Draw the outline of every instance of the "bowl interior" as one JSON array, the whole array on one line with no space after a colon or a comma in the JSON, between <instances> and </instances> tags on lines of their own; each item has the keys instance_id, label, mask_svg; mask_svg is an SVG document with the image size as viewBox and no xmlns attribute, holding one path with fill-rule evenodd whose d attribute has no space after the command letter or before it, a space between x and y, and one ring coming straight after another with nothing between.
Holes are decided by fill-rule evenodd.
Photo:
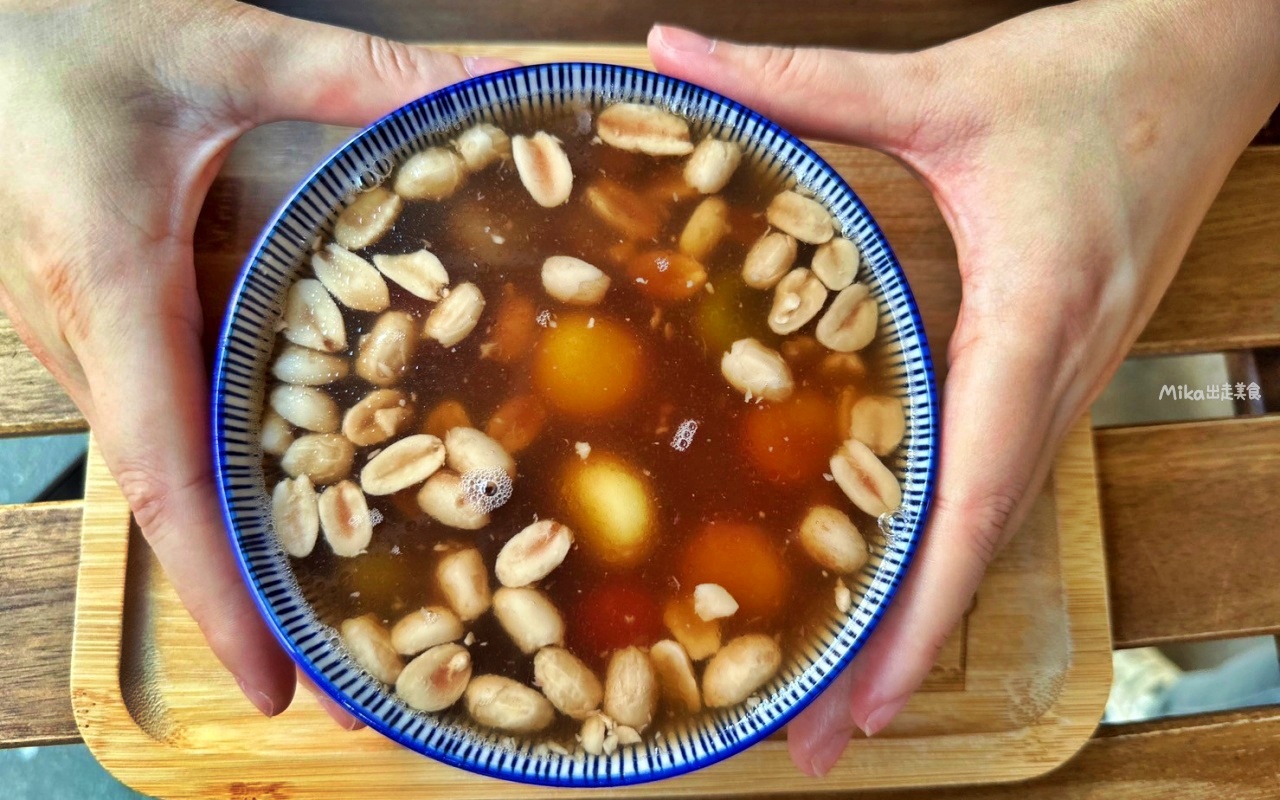
<instances>
[{"instance_id":1,"label":"bowl interior","mask_svg":"<svg viewBox=\"0 0 1280 800\"><path fill-rule=\"evenodd\" d=\"M283 646L319 686L364 723L401 744L456 767L496 777L552 785L611 785L635 783L674 775L724 759L772 733L813 699L860 648L896 591L925 522L935 469L937 399L922 321L898 263L868 211L840 176L799 140L743 106L688 83L631 68L592 64L549 64L492 74L444 89L401 108L356 136L325 162L290 197L254 247L235 290L219 344L214 389L214 441L217 475L226 522L242 569L260 607ZM696 136L710 134L739 143L748 157L804 186L831 211L844 235L857 243L865 262L859 277L879 300L890 353L884 360L885 378L903 400L907 411L907 434L890 466L903 484L903 509L880 520L884 536L851 587L860 600L846 615L833 610L821 630L759 693L755 705L707 712L663 732L657 741L622 748L605 756L570 757L478 727L457 710L432 716L411 710L346 656L336 632L319 620L305 601L271 529L269 493L264 483L258 427L283 297L303 266L315 236L329 231L338 212L355 193L381 182L406 155L447 141L461 129L482 120L503 125L532 114L583 103L595 109L620 100L663 106L689 119Z\"/></svg>"}]
</instances>

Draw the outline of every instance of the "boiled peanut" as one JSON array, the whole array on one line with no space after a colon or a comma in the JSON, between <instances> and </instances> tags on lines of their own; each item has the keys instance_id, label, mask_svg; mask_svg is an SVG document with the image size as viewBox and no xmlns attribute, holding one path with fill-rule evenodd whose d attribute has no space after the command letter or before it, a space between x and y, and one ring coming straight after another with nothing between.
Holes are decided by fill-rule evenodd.
<instances>
[{"instance_id":1,"label":"boiled peanut","mask_svg":"<svg viewBox=\"0 0 1280 800\"><path fill-rule=\"evenodd\" d=\"M681 599L673 600L666 605L663 618L664 624L677 641L694 661L701 661L711 656L721 648L721 634L719 622L704 620L696 614L692 596Z\"/></svg>"},{"instance_id":2,"label":"boiled peanut","mask_svg":"<svg viewBox=\"0 0 1280 800\"><path fill-rule=\"evenodd\" d=\"M339 417L337 405L331 397L323 391L312 387L283 384L277 386L271 391L269 401L270 407L286 420L297 427L318 433L334 433L338 428Z\"/></svg>"},{"instance_id":3,"label":"boiled peanut","mask_svg":"<svg viewBox=\"0 0 1280 800\"><path fill-rule=\"evenodd\" d=\"M780 353L790 366L799 370L805 369L820 358L826 351L812 336L802 335L783 340L779 348Z\"/></svg>"},{"instance_id":4,"label":"boiled peanut","mask_svg":"<svg viewBox=\"0 0 1280 800\"><path fill-rule=\"evenodd\" d=\"M781 652L779 646L771 637L761 634L746 634L730 641L708 662L703 678L703 699L706 705L713 708L737 705L760 688L775 675L781 664Z\"/></svg>"},{"instance_id":5,"label":"boiled peanut","mask_svg":"<svg viewBox=\"0 0 1280 800\"><path fill-rule=\"evenodd\" d=\"M629 189L609 179L599 179L584 191L584 199L592 212L610 227L630 240L651 241L657 238L666 219L664 207L656 206Z\"/></svg>"},{"instance_id":6,"label":"boiled peanut","mask_svg":"<svg viewBox=\"0 0 1280 800\"><path fill-rule=\"evenodd\" d=\"M396 651L404 655L414 655L436 646L461 639L464 633L462 622L453 611L442 606L426 606L411 612L399 620L393 627L390 634L392 643Z\"/></svg>"},{"instance_id":7,"label":"boiled peanut","mask_svg":"<svg viewBox=\"0 0 1280 800\"><path fill-rule=\"evenodd\" d=\"M511 156L511 142L509 136L495 125L485 122L476 124L459 135L454 146L470 171L477 172L497 161Z\"/></svg>"},{"instance_id":8,"label":"boiled peanut","mask_svg":"<svg viewBox=\"0 0 1280 800\"><path fill-rule=\"evenodd\" d=\"M373 523L364 494L356 484L344 480L325 489L319 496L318 509L321 528L335 555L346 557L353 557L365 552L372 538Z\"/></svg>"},{"instance_id":9,"label":"boiled peanut","mask_svg":"<svg viewBox=\"0 0 1280 800\"><path fill-rule=\"evenodd\" d=\"M852 607L853 602L851 590L847 587L841 579L837 578L834 590L834 597L837 610L842 613L848 613Z\"/></svg>"},{"instance_id":10,"label":"boiled peanut","mask_svg":"<svg viewBox=\"0 0 1280 800\"><path fill-rule=\"evenodd\" d=\"M667 111L648 105L633 103L616 103L603 110L597 118L597 131L603 142L622 150L658 156L687 155L693 151L688 125L685 120Z\"/></svg>"},{"instance_id":11,"label":"boiled peanut","mask_svg":"<svg viewBox=\"0 0 1280 800\"><path fill-rule=\"evenodd\" d=\"M316 492L310 480L305 474L296 478L282 480L275 486L272 496L272 512L273 526L277 539L286 553L297 558L305 557L311 553L318 538L319 522Z\"/></svg>"},{"instance_id":12,"label":"boiled peanut","mask_svg":"<svg viewBox=\"0 0 1280 800\"><path fill-rule=\"evenodd\" d=\"M375 268L388 278L415 296L433 302L439 301L442 296L442 290L449 284L449 276L439 258L424 248L411 253L399 255L374 255L372 260Z\"/></svg>"},{"instance_id":13,"label":"boiled peanut","mask_svg":"<svg viewBox=\"0 0 1280 800\"><path fill-rule=\"evenodd\" d=\"M472 666L470 654L466 648L458 644L448 643L430 648L412 660L400 673L395 683L396 693L407 705L418 710L429 712L441 711L453 705L463 694L471 678Z\"/></svg>"},{"instance_id":14,"label":"boiled peanut","mask_svg":"<svg viewBox=\"0 0 1280 800\"><path fill-rule=\"evenodd\" d=\"M696 585L694 595L694 606L696 615L705 621L716 620L731 616L738 611L738 603L725 588L717 584L707 583Z\"/></svg>"},{"instance_id":15,"label":"boiled peanut","mask_svg":"<svg viewBox=\"0 0 1280 800\"><path fill-rule=\"evenodd\" d=\"M796 258L798 247L796 239L785 233L775 231L766 234L757 241L748 252L743 264L742 273L744 281L747 285L757 289L770 289L786 275L791 268Z\"/></svg>"},{"instance_id":16,"label":"boiled peanut","mask_svg":"<svg viewBox=\"0 0 1280 800\"><path fill-rule=\"evenodd\" d=\"M501 445L484 433L474 428L455 427L445 435L445 446L449 468L460 474L481 470L500 469L513 479L516 474L516 466L514 461Z\"/></svg>"},{"instance_id":17,"label":"boiled peanut","mask_svg":"<svg viewBox=\"0 0 1280 800\"><path fill-rule=\"evenodd\" d=\"M727 184L740 162L743 152L738 145L710 137L706 137L696 146L685 165L684 176L687 183L702 194L713 194L720 191Z\"/></svg>"},{"instance_id":18,"label":"boiled peanut","mask_svg":"<svg viewBox=\"0 0 1280 800\"><path fill-rule=\"evenodd\" d=\"M840 291L848 287L853 281L860 265L860 256L857 247L849 240L842 237L836 237L818 247L813 258L811 268L814 274L832 291Z\"/></svg>"},{"instance_id":19,"label":"boiled peanut","mask_svg":"<svg viewBox=\"0 0 1280 800\"><path fill-rule=\"evenodd\" d=\"M795 385L789 367L778 353L766 347L754 338L748 338L735 341L728 352L721 359L721 371L729 384L744 394L748 400L757 399L772 401L784 400L792 394Z\"/></svg>"},{"instance_id":20,"label":"boiled peanut","mask_svg":"<svg viewBox=\"0 0 1280 800\"><path fill-rule=\"evenodd\" d=\"M848 439L837 451L830 461L831 472L837 484L845 494L859 509L875 518L899 508L902 501L902 491L898 480L894 475L865 444L855 439Z\"/></svg>"},{"instance_id":21,"label":"boiled peanut","mask_svg":"<svg viewBox=\"0 0 1280 800\"><path fill-rule=\"evenodd\" d=\"M535 395L520 395L507 400L493 413L485 427L485 433L509 453L514 455L525 449L536 440L547 418L547 409Z\"/></svg>"},{"instance_id":22,"label":"boiled peanut","mask_svg":"<svg viewBox=\"0 0 1280 800\"><path fill-rule=\"evenodd\" d=\"M429 314L424 325L424 335L435 340L445 347L451 347L466 338L476 326L484 309L485 301L481 291L473 283L463 283L454 288Z\"/></svg>"},{"instance_id":23,"label":"boiled peanut","mask_svg":"<svg viewBox=\"0 0 1280 800\"><path fill-rule=\"evenodd\" d=\"M594 266L580 259L568 256L551 256L544 262L541 272L542 285L547 293L558 300L574 305L594 305L602 301L610 285L610 278Z\"/></svg>"},{"instance_id":24,"label":"boiled peanut","mask_svg":"<svg viewBox=\"0 0 1280 800\"><path fill-rule=\"evenodd\" d=\"M705 262L719 244L723 237L732 230L729 221L729 209L727 204L721 197L714 196L706 198L696 207L681 233L678 244L680 251L701 262Z\"/></svg>"},{"instance_id":25,"label":"boiled peanut","mask_svg":"<svg viewBox=\"0 0 1280 800\"><path fill-rule=\"evenodd\" d=\"M816 338L830 349L839 352L854 352L867 346L875 337L879 314L878 302L870 295L869 288L862 284L853 284L839 293L819 322L815 331Z\"/></svg>"},{"instance_id":26,"label":"boiled peanut","mask_svg":"<svg viewBox=\"0 0 1280 800\"><path fill-rule=\"evenodd\" d=\"M686 651L678 642L671 640L661 640L653 645L649 654L660 686L662 695L670 705L692 714L698 713L702 707L700 694L691 659Z\"/></svg>"},{"instance_id":27,"label":"boiled peanut","mask_svg":"<svg viewBox=\"0 0 1280 800\"><path fill-rule=\"evenodd\" d=\"M420 508L435 520L450 527L465 530L477 530L487 525L490 519L489 514L473 505L464 490L461 477L456 473L446 470L439 470L427 479L417 496L417 501Z\"/></svg>"},{"instance_id":28,"label":"boiled peanut","mask_svg":"<svg viewBox=\"0 0 1280 800\"><path fill-rule=\"evenodd\" d=\"M285 346L272 362L272 374L279 380L288 384L307 386L316 386L325 385L347 376L350 367L346 359L306 347L291 344Z\"/></svg>"},{"instance_id":29,"label":"boiled peanut","mask_svg":"<svg viewBox=\"0 0 1280 800\"><path fill-rule=\"evenodd\" d=\"M335 223L333 235L337 244L349 250L358 250L376 243L395 223L403 207L403 202L399 196L380 186L359 194L351 204L340 213Z\"/></svg>"},{"instance_id":30,"label":"boiled peanut","mask_svg":"<svg viewBox=\"0 0 1280 800\"><path fill-rule=\"evenodd\" d=\"M547 727L555 720L555 711L550 702L537 691L510 679L495 675L481 675L472 678L465 692L466 706L471 717L481 724L515 733L534 733Z\"/></svg>"},{"instance_id":31,"label":"boiled peanut","mask_svg":"<svg viewBox=\"0 0 1280 800\"><path fill-rule=\"evenodd\" d=\"M346 336L342 313L329 293L317 279L302 279L294 283L287 292L283 321L283 334L285 339L295 344L329 353L339 352L346 348Z\"/></svg>"},{"instance_id":32,"label":"boiled peanut","mask_svg":"<svg viewBox=\"0 0 1280 800\"><path fill-rule=\"evenodd\" d=\"M343 305L359 311L378 312L385 310L389 304L389 291L381 274L366 260L331 242L325 249L313 254L311 263L317 278L332 295Z\"/></svg>"},{"instance_id":33,"label":"boiled peanut","mask_svg":"<svg viewBox=\"0 0 1280 800\"><path fill-rule=\"evenodd\" d=\"M386 684L395 684L403 666L402 660L391 644L389 634L373 613L345 620L340 624L340 631L345 647L355 661L373 677Z\"/></svg>"},{"instance_id":34,"label":"boiled peanut","mask_svg":"<svg viewBox=\"0 0 1280 800\"><path fill-rule=\"evenodd\" d=\"M260 440L265 453L279 457L285 453L294 440L293 429L287 421L272 409L268 407L263 416L260 428Z\"/></svg>"},{"instance_id":35,"label":"boiled peanut","mask_svg":"<svg viewBox=\"0 0 1280 800\"><path fill-rule=\"evenodd\" d=\"M474 620L489 609L492 600L489 585L487 571L479 551L472 547L445 554L437 564L436 577L441 590L450 606L462 621L467 622Z\"/></svg>"},{"instance_id":36,"label":"boiled peanut","mask_svg":"<svg viewBox=\"0 0 1280 800\"><path fill-rule=\"evenodd\" d=\"M557 646L546 646L539 650L534 658L535 684L540 687L543 693L560 712L574 719L585 719L599 708L603 697L603 685L589 667L567 650Z\"/></svg>"},{"instance_id":37,"label":"boiled peanut","mask_svg":"<svg viewBox=\"0 0 1280 800\"><path fill-rule=\"evenodd\" d=\"M449 197L461 186L467 173L466 164L460 156L443 148L433 147L412 156L402 164L397 174L394 184L395 193L407 199L440 200Z\"/></svg>"},{"instance_id":38,"label":"boiled peanut","mask_svg":"<svg viewBox=\"0 0 1280 800\"><path fill-rule=\"evenodd\" d=\"M361 338L356 363L356 373L361 377L377 386L386 387L395 383L403 376L412 358L417 342L414 321L407 313L399 311L388 311L379 317L370 332Z\"/></svg>"},{"instance_id":39,"label":"boiled peanut","mask_svg":"<svg viewBox=\"0 0 1280 800\"><path fill-rule=\"evenodd\" d=\"M357 446L368 446L380 443L400 433L407 428L414 415L414 409L405 392L389 389L376 389L367 394L346 412L342 421L342 434Z\"/></svg>"},{"instance_id":40,"label":"boiled peanut","mask_svg":"<svg viewBox=\"0 0 1280 800\"><path fill-rule=\"evenodd\" d=\"M776 333L784 335L794 332L802 327L815 317L825 304L827 297L827 289L819 279L808 269L800 268L790 272L777 284L768 322L770 329Z\"/></svg>"},{"instance_id":41,"label":"boiled peanut","mask_svg":"<svg viewBox=\"0 0 1280 800\"><path fill-rule=\"evenodd\" d=\"M603 706L604 713L617 722L642 731L650 724L656 711L659 697L656 674L648 656L635 646L615 651L611 657L606 673Z\"/></svg>"},{"instance_id":42,"label":"boiled peanut","mask_svg":"<svg viewBox=\"0 0 1280 800\"><path fill-rule=\"evenodd\" d=\"M574 184L572 167L558 140L544 132L538 132L533 137L515 136L511 141L513 158L521 181L536 203L547 208L555 207L567 202Z\"/></svg>"},{"instance_id":43,"label":"boiled peanut","mask_svg":"<svg viewBox=\"0 0 1280 800\"><path fill-rule=\"evenodd\" d=\"M869 372L864 359L857 353L827 353L818 364L817 374L826 382L837 385L865 380Z\"/></svg>"},{"instance_id":44,"label":"boiled peanut","mask_svg":"<svg viewBox=\"0 0 1280 800\"><path fill-rule=\"evenodd\" d=\"M538 322L539 310L529 298L521 293L509 282L503 285L501 296L487 331L488 338L479 347L481 358L493 360L503 364L510 364L524 357L532 348L538 338L539 326Z\"/></svg>"},{"instance_id":45,"label":"boiled peanut","mask_svg":"<svg viewBox=\"0 0 1280 800\"><path fill-rule=\"evenodd\" d=\"M548 598L536 589L528 588L512 588L503 586L494 592L492 600L494 613L499 622L520 650L526 654L531 654L548 645L563 646L565 629L562 617Z\"/></svg>"},{"instance_id":46,"label":"boiled peanut","mask_svg":"<svg viewBox=\"0 0 1280 800\"><path fill-rule=\"evenodd\" d=\"M386 447L367 463L360 473L361 488L369 495L380 496L389 495L423 482L438 470L445 462L445 447L439 438L425 434L418 434L403 438Z\"/></svg>"},{"instance_id":47,"label":"boiled peanut","mask_svg":"<svg viewBox=\"0 0 1280 800\"><path fill-rule=\"evenodd\" d=\"M799 527L799 540L806 553L820 566L837 574L850 574L859 570L866 563L868 555L866 543L855 525L846 514L831 506L817 505L808 510Z\"/></svg>"},{"instance_id":48,"label":"boiled peanut","mask_svg":"<svg viewBox=\"0 0 1280 800\"><path fill-rule=\"evenodd\" d=\"M281 458L281 468L293 478L305 474L316 486L333 483L349 475L354 457L354 447L350 441L338 434L309 434L297 438L289 447Z\"/></svg>"},{"instance_id":49,"label":"boiled peanut","mask_svg":"<svg viewBox=\"0 0 1280 800\"><path fill-rule=\"evenodd\" d=\"M854 405L849 414L848 436L864 443L878 456L887 456L897 448L905 433L905 415L902 402L896 398L882 395L874 395L862 398Z\"/></svg>"},{"instance_id":50,"label":"boiled peanut","mask_svg":"<svg viewBox=\"0 0 1280 800\"><path fill-rule=\"evenodd\" d=\"M586 718L580 730L578 738L583 750L590 755L602 755L604 751L604 743L609 733L606 718L599 714L592 714Z\"/></svg>"},{"instance_id":51,"label":"boiled peanut","mask_svg":"<svg viewBox=\"0 0 1280 800\"><path fill-rule=\"evenodd\" d=\"M613 732L617 739L619 745L623 746L641 743L642 739L639 733L634 728L624 725L616 725Z\"/></svg>"},{"instance_id":52,"label":"boiled peanut","mask_svg":"<svg viewBox=\"0 0 1280 800\"><path fill-rule=\"evenodd\" d=\"M522 587L543 579L564 561L573 543L573 533L568 527L553 520L545 519L530 524L506 542L496 558L495 571L499 582L508 587Z\"/></svg>"},{"instance_id":53,"label":"boiled peanut","mask_svg":"<svg viewBox=\"0 0 1280 800\"><path fill-rule=\"evenodd\" d=\"M834 222L824 207L816 201L792 191L784 191L775 196L768 207L766 216L770 225L793 236L799 241L811 244L821 244L831 239L834 233Z\"/></svg>"}]
</instances>

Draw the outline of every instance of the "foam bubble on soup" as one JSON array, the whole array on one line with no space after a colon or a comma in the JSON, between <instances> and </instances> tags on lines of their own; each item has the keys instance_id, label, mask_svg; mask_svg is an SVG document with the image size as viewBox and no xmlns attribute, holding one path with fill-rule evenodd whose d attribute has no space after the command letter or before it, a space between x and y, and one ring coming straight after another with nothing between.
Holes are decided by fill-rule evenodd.
<instances>
[{"instance_id":1,"label":"foam bubble on soup","mask_svg":"<svg viewBox=\"0 0 1280 800\"><path fill-rule=\"evenodd\" d=\"M489 120L436 137L398 166L379 187L351 198L332 235L322 234L287 293L261 423L262 463L275 534L308 601L365 671L420 714L463 714L513 743L527 737L542 751L597 756L648 743L703 713L758 701L784 664L860 601L858 576L881 537L875 518L900 504L901 488L892 466L910 423L899 391L887 377L880 300L863 271L858 245L810 192L666 109L618 104L541 111L518 122Z\"/></svg>"}]
</instances>

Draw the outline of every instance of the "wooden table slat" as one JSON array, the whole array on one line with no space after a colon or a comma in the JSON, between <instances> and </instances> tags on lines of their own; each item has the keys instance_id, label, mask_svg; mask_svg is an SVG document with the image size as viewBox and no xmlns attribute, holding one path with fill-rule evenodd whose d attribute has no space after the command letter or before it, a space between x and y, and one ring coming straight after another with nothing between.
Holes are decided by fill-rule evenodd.
<instances>
[{"instance_id":1,"label":"wooden table slat","mask_svg":"<svg viewBox=\"0 0 1280 800\"><path fill-rule=\"evenodd\" d=\"M87 426L79 410L47 370L26 347L19 338L11 320L0 312L0 388L0 436L45 434L85 430Z\"/></svg>"},{"instance_id":2,"label":"wooden table slat","mask_svg":"<svg viewBox=\"0 0 1280 800\"><path fill-rule=\"evenodd\" d=\"M0 684L4 700L0 705L0 746L66 743L80 738L72 713L69 679L76 576L79 560L79 533L82 505L77 501L0 507L0 585L4 591L0 609Z\"/></svg>"},{"instance_id":3,"label":"wooden table slat","mask_svg":"<svg viewBox=\"0 0 1280 800\"><path fill-rule=\"evenodd\" d=\"M1280 628L1280 593L1275 590L1280 560L1280 414L1259 417L1095 431L1115 646L1120 647L1278 632Z\"/></svg>"}]
</instances>

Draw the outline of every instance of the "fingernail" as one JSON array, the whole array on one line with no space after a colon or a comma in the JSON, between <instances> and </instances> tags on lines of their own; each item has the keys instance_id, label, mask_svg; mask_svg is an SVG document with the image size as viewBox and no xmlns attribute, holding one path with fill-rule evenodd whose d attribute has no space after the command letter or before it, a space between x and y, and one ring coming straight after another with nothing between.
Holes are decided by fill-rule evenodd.
<instances>
[{"instance_id":1,"label":"fingernail","mask_svg":"<svg viewBox=\"0 0 1280 800\"><path fill-rule=\"evenodd\" d=\"M908 698L904 696L884 703L869 713L859 726L866 736L870 737L883 730L889 723L904 707Z\"/></svg>"},{"instance_id":2,"label":"fingernail","mask_svg":"<svg viewBox=\"0 0 1280 800\"><path fill-rule=\"evenodd\" d=\"M237 683L241 691L252 704L264 715L272 718L275 714L274 702L264 693L248 686L241 679L237 678Z\"/></svg>"},{"instance_id":3,"label":"fingernail","mask_svg":"<svg viewBox=\"0 0 1280 800\"><path fill-rule=\"evenodd\" d=\"M470 76L475 77L521 66L520 62L504 58L480 56L467 56L462 59L464 68Z\"/></svg>"},{"instance_id":4,"label":"fingernail","mask_svg":"<svg viewBox=\"0 0 1280 800\"><path fill-rule=\"evenodd\" d=\"M844 729L832 733L815 751L811 759L808 772L812 777L823 777L829 772L839 759L849 742L851 731Z\"/></svg>"},{"instance_id":5,"label":"fingernail","mask_svg":"<svg viewBox=\"0 0 1280 800\"><path fill-rule=\"evenodd\" d=\"M663 44L670 50L693 54L708 54L714 51L715 41L690 30L672 26L657 26L659 36Z\"/></svg>"}]
</instances>

